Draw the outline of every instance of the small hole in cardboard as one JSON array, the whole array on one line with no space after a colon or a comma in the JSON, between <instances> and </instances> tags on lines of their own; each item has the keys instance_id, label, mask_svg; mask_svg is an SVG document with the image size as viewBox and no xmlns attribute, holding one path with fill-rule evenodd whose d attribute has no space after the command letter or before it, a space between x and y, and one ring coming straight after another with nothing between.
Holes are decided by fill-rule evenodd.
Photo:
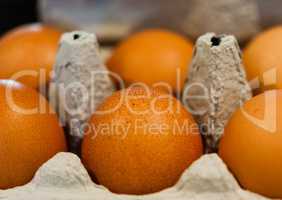
<instances>
[{"instance_id":1,"label":"small hole in cardboard","mask_svg":"<svg viewBox=\"0 0 282 200\"><path fill-rule=\"evenodd\" d=\"M73 37L74 40L76 40L80 38L80 35L78 34L74 34Z\"/></svg>"},{"instance_id":2,"label":"small hole in cardboard","mask_svg":"<svg viewBox=\"0 0 282 200\"><path fill-rule=\"evenodd\" d=\"M219 46L221 42L221 38L219 37L215 37L215 36L211 38L212 46Z\"/></svg>"}]
</instances>

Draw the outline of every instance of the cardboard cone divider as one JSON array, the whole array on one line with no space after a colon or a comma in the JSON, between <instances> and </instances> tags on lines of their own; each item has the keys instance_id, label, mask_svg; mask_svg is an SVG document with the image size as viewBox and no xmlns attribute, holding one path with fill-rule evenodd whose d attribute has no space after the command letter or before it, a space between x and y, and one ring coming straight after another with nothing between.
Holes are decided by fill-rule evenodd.
<instances>
[{"instance_id":1,"label":"cardboard cone divider","mask_svg":"<svg viewBox=\"0 0 282 200\"><path fill-rule=\"evenodd\" d=\"M54 68L54 75L50 84L49 97L50 102L57 112L62 124L67 127L70 138L69 144L71 152L77 152L80 147L80 143L83 136L83 128L89 118L96 108L106 97L111 95L115 91L115 87L106 68L101 60L99 50L98 43L95 35L80 31L74 31L76 32L67 33L62 36Z\"/></svg>"},{"instance_id":2,"label":"cardboard cone divider","mask_svg":"<svg viewBox=\"0 0 282 200\"><path fill-rule=\"evenodd\" d=\"M193 114L195 119L198 123L206 145L206 152L216 152L219 140L223 133L225 126L233 112L241 105L252 97L251 89L246 78L245 70L242 64L240 48L235 37L228 35L220 35L218 36L213 33L209 33L200 37L197 41L194 50L194 56L189 70L186 84L184 88L182 100L187 109Z\"/></svg>"},{"instance_id":3,"label":"cardboard cone divider","mask_svg":"<svg viewBox=\"0 0 282 200\"><path fill-rule=\"evenodd\" d=\"M143 195L132 195L114 194L104 187L96 184L92 181L86 170L82 164L78 156L72 153L59 153L41 166L36 173L32 181L26 185L6 190L0 190L0 200L31 200L35 199L58 200L70 200L72 199L81 200L165 200L177 199L178 200L204 200L208 199L213 200L223 199L234 200L267 200L267 198L261 196L245 190L241 188L224 163L216 153L206 154L192 164L189 168L185 170L178 182L172 187L153 194ZM115 89L99 56L98 46L95 35L79 31L79 32L66 33L62 37L55 67L55 71L53 80L50 84L50 101L55 107L59 115L61 114L60 119L71 127L69 123L77 122L77 127L85 122L103 99L110 95ZM240 103L251 97L251 91L245 79L244 70L241 63L240 52L236 39L232 36L221 36L219 37L214 34L206 34L198 39L195 49L194 59L190 68L189 78L185 86L196 81L202 76L207 84L211 81L210 77L217 79L228 86L231 82L235 82L232 92L227 92L223 84L220 85L221 89L218 94L217 99L221 99L223 103L231 98L238 103L232 104L232 109L226 111L227 115L221 116L224 121L220 126L224 126L233 110L240 105ZM90 89L89 74L94 71L102 71L101 76L94 80L95 85L95 89L99 90L97 95L90 95L83 103L89 106L92 100L97 103L90 109L83 109L74 114L66 110L65 103L75 106L79 103L79 99L74 95L81 95L75 86L70 83L77 82L86 91ZM76 144L72 147L77 147L82 136L70 128L70 134L74 134L71 142ZM221 80L222 76L222 72L224 66L227 68L229 83L226 78ZM215 147L218 141L218 135L216 138L211 140L208 146ZM64 93L69 96L63 100L60 96ZM238 92L241 88L245 91L242 93ZM214 71L208 70L208 66L210 66ZM214 62L217 56L220 61ZM206 69L206 73L199 73L203 70ZM208 87L212 92L214 87ZM209 111L208 118L213 113ZM206 120L196 120L200 123ZM207 56L205 61L203 56ZM194 102L187 103L189 105Z\"/></svg>"}]
</instances>

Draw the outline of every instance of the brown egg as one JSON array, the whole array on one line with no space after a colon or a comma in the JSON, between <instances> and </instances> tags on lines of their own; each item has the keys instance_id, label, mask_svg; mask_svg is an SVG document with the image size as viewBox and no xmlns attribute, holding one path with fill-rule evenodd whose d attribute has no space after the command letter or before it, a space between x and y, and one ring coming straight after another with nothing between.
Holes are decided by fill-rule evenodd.
<instances>
[{"instance_id":1,"label":"brown egg","mask_svg":"<svg viewBox=\"0 0 282 200\"><path fill-rule=\"evenodd\" d=\"M282 58L281 54L282 48L282 26L278 26L261 33L252 40L247 46L244 51L243 58L244 63L246 70L248 79L254 81L257 79L260 84L258 89L261 91L268 89L282 89Z\"/></svg>"},{"instance_id":2,"label":"brown egg","mask_svg":"<svg viewBox=\"0 0 282 200\"><path fill-rule=\"evenodd\" d=\"M59 40L62 32L52 27L40 24L31 24L18 27L5 34L0 40L0 78L3 79L16 79L21 82L29 86L34 88L38 88L41 84L45 84L49 82L51 72L54 64L58 46Z\"/></svg>"},{"instance_id":3,"label":"brown egg","mask_svg":"<svg viewBox=\"0 0 282 200\"><path fill-rule=\"evenodd\" d=\"M96 176L99 183L105 186L112 191L117 193L136 194L144 194L156 192L175 184L185 169L189 167L191 163L200 157L203 153L203 149L200 135L196 124L189 113L184 108L178 100L164 92L156 89L146 89L139 87L132 87L115 93L104 102L90 120L82 147L82 156L83 162L91 174Z\"/></svg>"},{"instance_id":4,"label":"brown egg","mask_svg":"<svg viewBox=\"0 0 282 200\"><path fill-rule=\"evenodd\" d=\"M6 189L26 184L32 179L39 167L57 153L62 151L66 151L66 144L62 127L60 125L58 119L43 96L40 95L37 91L14 81L0 80L0 147L0 189Z\"/></svg>"},{"instance_id":5,"label":"brown egg","mask_svg":"<svg viewBox=\"0 0 282 200\"><path fill-rule=\"evenodd\" d=\"M227 126L219 147L219 154L224 161L243 187L253 192L258 193L273 198L282 198L282 144L282 90L271 90L254 97L250 100L240 109L235 112Z\"/></svg>"},{"instance_id":6,"label":"brown egg","mask_svg":"<svg viewBox=\"0 0 282 200\"><path fill-rule=\"evenodd\" d=\"M124 80L127 85L137 82L142 82L148 85L152 86L157 83L163 83L168 84L169 87L176 92L180 92L184 85L184 82L186 78L189 65L192 58L193 43L186 38L176 33L160 29L150 29L132 35L128 38L120 43L114 51L107 63L108 68L119 75Z\"/></svg>"}]
</instances>

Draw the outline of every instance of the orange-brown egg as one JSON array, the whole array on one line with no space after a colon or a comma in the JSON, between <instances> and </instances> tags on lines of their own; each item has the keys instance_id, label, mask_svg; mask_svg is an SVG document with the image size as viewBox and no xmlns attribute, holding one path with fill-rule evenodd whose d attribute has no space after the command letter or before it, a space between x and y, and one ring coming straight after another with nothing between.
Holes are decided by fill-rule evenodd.
<instances>
[{"instance_id":1,"label":"orange-brown egg","mask_svg":"<svg viewBox=\"0 0 282 200\"><path fill-rule=\"evenodd\" d=\"M191 116L185 109L178 100L157 89L146 89L139 87L132 87L115 93L110 97L104 101L90 120L82 147L82 156L83 162L91 174L95 175L99 183L107 187L112 191L117 193L136 194L144 194L156 192L175 184L185 169L189 167L191 163L200 157L203 152L201 137L198 131L197 125Z\"/></svg>"},{"instance_id":2,"label":"orange-brown egg","mask_svg":"<svg viewBox=\"0 0 282 200\"><path fill-rule=\"evenodd\" d=\"M13 81L0 80L0 163L0 189L6 189L26 184L30 181L39 167L58 152L62 151L66 151L66 144L62 127L60 127L58 119L43 96L42 96L35 90Z\"/></svg>"},{"instance_id":3,"label":"orange-brown egg","mask_svg":"<svg viewBox=\"0 0 282 200\"><path fill-rule=\"evenodd\" d=\"M152 86L157 83L161 82L167 84L170 88L176 92L180 92L184 85L184 82L186 78L189 65L192 58L193 44L186 38L176 33L165 30L157 29L150 29L132 35L128 38L120 43L114 51L112 56L108 59L107 65L110 70L120 75L127 85L137 82L142 82L148 85Z\"/></svg>"},{"instance_id":4,"label":"orange-brown egg","mask_svg":"<svg viewBox=\"0 0 282 200\"><path fill-rule=\"evenodd\" d=\"M253 81L257 80L260 84L259 88L256 88L262 91L268 89L282 89L282 58L281 54L282 48L282 26L277 26L261 33L252 40L247 46L244 51L243 58L244 63L246 70L248 79Z\"/></svg>"},{"instance_id":5,"label":"orange-brown egg","mask_svg":"<svg viewBox=\"0 0 282 200\"><path fill-rule=\"evenodd\" d=\"M0 79L16 79L21 82L29 86L37 89L40 85L48 83L52 69L54 64L58 46L59 40L62 32L52 27L40 24L31 24L18 27L10 31L0 38Z\"/></svg>"},{"instance_id":6,"label":"orange-brown egg","mask_svg":"<svg viewBox=\"0 0 282 200\"><path fill-rule=\"evenodd\" d=\"M257 96L246 102L244 106L236 111L227 125L223 138L221 140L219 148L219 155L224 161L243 187L251 191L273 198L282 198L282 169L281 171L282 163L282 90L271 90Z\"/></svg>"}]
</instances>

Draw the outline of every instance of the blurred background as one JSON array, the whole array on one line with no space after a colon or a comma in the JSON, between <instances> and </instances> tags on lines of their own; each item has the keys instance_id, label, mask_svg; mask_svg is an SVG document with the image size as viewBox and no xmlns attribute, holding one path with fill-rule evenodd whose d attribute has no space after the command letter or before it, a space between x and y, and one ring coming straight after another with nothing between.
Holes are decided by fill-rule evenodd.
<instances>
[{"instance_id":1,"label":"blurred background","mask_svg":"<svg viewBox=\"0 0 282 200\"><path fill-rule=\"evenodd\" d=\"M41 21L68 30L81 29L96 33L101 42L117 41L132 32L149 27L161 27L171 29L186 35L195 40L200 35L206 32L227 33L235 35L242 44L261 30L278 23L282 22L282 16L281 12L282 4L280 0L185 0L156 0L154 1L148 0L52 0L0 0L0 35L18 25L37 21Z\"/></svg>"},{"instance_id":2,"label":"blurred background","mask_svg":"<svg viewBox=\"0 0 282 200\"><path fill-rule=\"evenodd\" d=\"M0 34L2 34L7 31L19 25L27 23L34 22L38 20L37 4L37 0L1 0L0 3Z\"/></svg>"}]
</instances>

